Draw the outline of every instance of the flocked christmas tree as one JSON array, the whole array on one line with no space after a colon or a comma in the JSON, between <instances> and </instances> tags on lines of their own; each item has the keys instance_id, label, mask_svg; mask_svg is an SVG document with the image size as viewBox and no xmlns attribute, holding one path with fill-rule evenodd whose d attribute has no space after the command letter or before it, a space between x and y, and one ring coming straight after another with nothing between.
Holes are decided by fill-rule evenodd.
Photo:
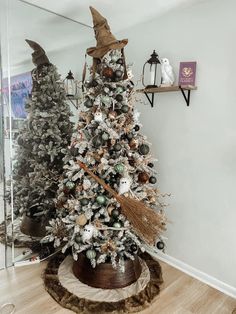
<instances>
[{"instance_id":1,"label":"flocked christmas tree","mask_svg":"<svg viewBox=\"0 0 236 314\"><path fill-rule=\"evenodd\" d=\"M24 214L38 221L46 220L53 215L55 207L54 200L58 186L58 181L63 169L63 163L62 158L66 155L71 138L73 126L70 120L70 110L66 101L64 88L59 75L55 66L50 63L43 49L36 43L30 40L26 40L32 49L33 47L32 60L36 67L32 72L33 87L31 96L27 102L25 107L28 114L17 140L18 144L15 160L13 176L14 200L14 209L16 216L21 216Z\"/></svg>"},{"instance_id":2,"label":"flocked christmas tree","mask_svg":"<svg viewBox=\"0 0 236 314\"><path fill-rule=\"evenodd\" d=\"M62 246L64 251L68 248L72 248L73 257L76 261L82 251L90 261L93 267L110 260L114 268L119 267L124 270L124 260L133 259L139 250L144 251L145 244L158 244L159 249L163 249L163 242L160 235L165 230L166 220L159 193L155 186L157 180L154 168L153 159L150 154L150 145L147 141L146 137L140 134L139 114L134 108L134 94L131 71L126 66L123 47L127 44L127 40L117 41L112 34L105 18L100 15L95 9L91 8L97 42L96 48L88 48L87 53L94 58L89 80L85 82L85 89L84 108L80 113L77 129L73 135L70 149L73 156L65 166L64 178L60 181L57 205L57 218L51 220L48 229L48 234L42 241L54 241L54 247Z\"/></svg>"}]
</instances>

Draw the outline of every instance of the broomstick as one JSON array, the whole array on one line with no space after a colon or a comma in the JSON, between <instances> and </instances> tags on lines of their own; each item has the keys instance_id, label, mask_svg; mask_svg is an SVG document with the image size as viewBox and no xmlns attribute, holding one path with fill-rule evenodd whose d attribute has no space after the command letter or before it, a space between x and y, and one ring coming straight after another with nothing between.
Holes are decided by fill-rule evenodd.
<instances>
[{"instance_id":1,"label":"broomstick","mask_svg":"<svg viewBox=\"0 0 236 314\"><path fill-rule=\"evenodd\" d=\"M96 175L82 162L78 161L81 168L86 172L116 199L120 203L122 212L131 223L134 230L135 230L139 237L149 244L153 245L156 239L160 232L165 230L165 222L162 213L155 212L155 211L147 206L144 202L120 195L108 185L100 178Z\"/></svg>"}]
</instances>

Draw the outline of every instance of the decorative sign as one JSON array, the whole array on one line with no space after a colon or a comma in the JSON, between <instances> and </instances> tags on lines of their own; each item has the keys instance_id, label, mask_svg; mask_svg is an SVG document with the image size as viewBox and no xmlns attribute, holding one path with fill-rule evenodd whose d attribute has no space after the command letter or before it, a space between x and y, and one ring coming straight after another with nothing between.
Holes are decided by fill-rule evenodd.
<instances>
[{"instance_id":1,"label":"decorative sign","mask_svg":"<svg viewBox=\"0 0 236 314\"><path fill-rule=\"evenodd\" d=\"M180 86L184 86L188 85L195 86L196 70L196 62L180 62L179 75L179 81L178 85Z\"/></svg>"},{"instance_id":2,"label":"decorative sign","mask_svg":"<svg viewBox=\"0 0 236 314\"><path fill-rule=\"evenodd\" d=\"M25 110L25 103L31 92L32 88L32 79L31 74L32 73L29 72L14 76L10 78L11 103L12 110L12 114L14 118L26 118L27 114ZM8 104L9 102L9 94L8 81L7 79L3 79L3 93L7 102Z\"/></svg>"}]
</instances>

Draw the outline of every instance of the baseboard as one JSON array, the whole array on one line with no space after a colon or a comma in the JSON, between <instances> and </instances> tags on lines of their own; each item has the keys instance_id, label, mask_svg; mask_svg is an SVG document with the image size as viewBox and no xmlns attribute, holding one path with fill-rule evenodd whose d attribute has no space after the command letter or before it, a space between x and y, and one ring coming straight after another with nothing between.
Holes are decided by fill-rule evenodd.
<instances>
[{"instance_id":1,"label":"baseboard","mask_svg":"<svg viewBox=\"0 0 236 314\"><path fill-rule=\"evenodd\" d=\"M168 255L161 252L154 253L159 260L160 260L178 269L199 280L216 289L231 297L236 298L236 288L225 283L189 265L173 257ZM150 254L153 254L153 252L150 251Z\"/></svg>"}]
</instances>

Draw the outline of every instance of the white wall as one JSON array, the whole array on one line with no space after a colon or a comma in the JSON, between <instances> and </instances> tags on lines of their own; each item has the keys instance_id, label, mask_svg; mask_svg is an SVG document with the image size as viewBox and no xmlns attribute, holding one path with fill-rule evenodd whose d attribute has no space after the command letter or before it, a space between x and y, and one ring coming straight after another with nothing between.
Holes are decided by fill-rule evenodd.
<instances>
[{"instance_id":1,"label":"white wall","mask_svg":"<svg viewBox=\"0 0 236 314\"><path fill-rule=\"evenodd\" d=\"M200 2L194 6L177 9L160 18L138 26L119 34L119 38L129 38L126 54L129 60L135 60L134 71L137 80L142 71L142 66L154 48L163 57L168 57L172 62L177 73L180 61L197 61L197 79L198 91L192 91L190 108L186 107L183 97L180 93L157 94L155 107L137 105L142 113L143 131L153 144L152 149L153 155L158 156L159 186L163 192L171 192L170 205L167 211L167 215L172 222L168 227L167 234L169 238L166 253L236 288L236 277L235 273L236 259L236 247L235 243L236 235L236 195L235 191L236 175L236 94L234 73L236 69L235 61L236 51L236 23L235 19L236 5L235 0L223 2L222 0Z\"/></svg>"}]
</instances>

